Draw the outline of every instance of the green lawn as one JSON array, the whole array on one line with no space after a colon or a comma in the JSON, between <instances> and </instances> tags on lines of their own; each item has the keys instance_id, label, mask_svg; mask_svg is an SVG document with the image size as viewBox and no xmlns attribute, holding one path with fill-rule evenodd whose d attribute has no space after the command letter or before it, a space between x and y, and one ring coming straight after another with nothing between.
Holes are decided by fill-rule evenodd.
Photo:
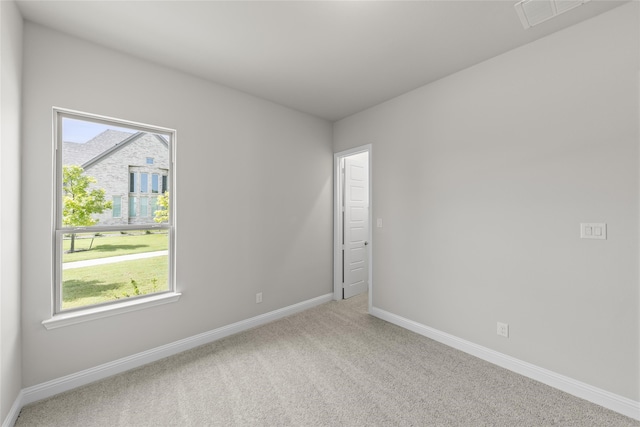
<instances>
[{"instance_id":1,"label":"green lawn","mask_svg":"<svg viewBox=\"0 0 640 427\"><path fill-rule=\"evenodd\" d=\"M119 262L96 266L63 270L62 298L63 296L62 309L67 309L117 300L123 300L129 297L136 296L135 289L130 280L136 281L140 294L145 294L164 291L168 290L167 280L168 276L168 256L160 256L151 258ZM150 236L138 236L141 238ZM152 250L138 251L147 252ZM163 239L166 241L166 234Z\"/></svg>"},{"instance_id":2,"label":"green lawn","mask_svg":"<svg viewBox=\"0 0 640 427\"><path fill-rule=\"evenodd\" d=\"M70 253L65 253L70 249L71 241L70 237L65 237L63 241L63 263L77 261L109 257L130 254L159 251L168 249L168 234L165 232L152 232L152 234L146 234L139 232L132 232L126 235L118 234L113 234L96 237L94 233L77 233L75 241L75 250L78 252Z\"/></svg>"}]
</instances>

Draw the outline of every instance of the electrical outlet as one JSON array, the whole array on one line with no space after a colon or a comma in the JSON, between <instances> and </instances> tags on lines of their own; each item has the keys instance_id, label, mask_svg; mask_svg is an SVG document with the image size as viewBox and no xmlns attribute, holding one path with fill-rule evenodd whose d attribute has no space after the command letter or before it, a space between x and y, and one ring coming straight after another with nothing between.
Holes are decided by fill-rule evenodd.
<instances>
[{"instance_id":1,"label":"electrical outlet","mask_svg":"<svg viewBox=\"0 0 640 427\"><path fill-rule=\"evenodd\" d=\"M256 294L256 303L262 303L262 294L261 292Z\"/></svg>"},{"instance_id":2,"label":"electrical outlet","mask_svg":"<svg viewBox=\"0 0 640 427\"><path fill-rule=\"evenodd\" d=\"M497 322L497 334L508 338L509 336L509 325L505 323Z\"/></svg>"},{"instance_id":3,"label":"electrical outlet","mask_svg":"<svg viewBox=\"0 0 640 427\"><path fill-rule=\"evenodd\" d=\"M596 239L607 240L607 227L606 223L580 223L580 238L585 239Z\"/></svg>"}]
</instances>

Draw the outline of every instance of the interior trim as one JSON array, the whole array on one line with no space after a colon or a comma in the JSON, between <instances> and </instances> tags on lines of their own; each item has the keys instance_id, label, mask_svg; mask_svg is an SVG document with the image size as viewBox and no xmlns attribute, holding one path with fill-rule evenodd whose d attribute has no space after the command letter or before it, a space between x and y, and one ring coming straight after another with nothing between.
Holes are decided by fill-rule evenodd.
<instances>
[{"instance_id":1,"label":"interior trim","mask_svg":"<svg viewBox=\"0 0 640 427\"><path fill-rule=\"evenodd\" d=\"M370 314L381 319L429 338L499 366L575 396L586 400L634 419L640 420L640 402L635 401L540 367L465 340L375 307L371 307Z\"/></svg>"},{"instance_id":2,"label":"interior trim","mask_svg":"<svg viewBox=\"0 0 640 427\"><path fill-rule=\"evenodd\" d=\"M247 319L158 347L59 378L22 389L18 395L8 415L3 422L2 427L10 427L14 425L23 406L84 385L136 368L199 346L207 344L234 334L263 325L287 316L306 310L321 304L332 301L334 293L330 293Z\"/></svg>"},{"instance_id":3,"label":"interior trim","mask_svg":"<svg viewBox=\"0 0 640 427\"><path fill-rule=\"evenodd\" d=\"M124 301L119 303L109 304L97 307L90 307L86 309L53 315L52 318L43 321L42 325L49 330L94 320L161 305L178 301L182 294L175 292L167 292L159 294L146 296Z\"/></svg>"}]
</instances>

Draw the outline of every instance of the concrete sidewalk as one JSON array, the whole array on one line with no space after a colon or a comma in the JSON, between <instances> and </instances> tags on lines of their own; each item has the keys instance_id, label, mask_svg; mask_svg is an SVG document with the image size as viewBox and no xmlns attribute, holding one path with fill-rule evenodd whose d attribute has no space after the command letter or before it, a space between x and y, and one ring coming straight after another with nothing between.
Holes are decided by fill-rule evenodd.
<instances>
[{"instance_id":1,"label":"concrete sidewalk","mask_svg":"<svg viewBox=\"0 0 640 427\"><path fill-rule=\"evenodd\" d=\"M103 258L73 262L63 263L63 270L70 269L87 267L91 266L108 264L113 263L125 261L141 259L156 257L166 255L168 255L168 250L163 250L165 251L148 252Z\"/></svg>"}]
</instances>

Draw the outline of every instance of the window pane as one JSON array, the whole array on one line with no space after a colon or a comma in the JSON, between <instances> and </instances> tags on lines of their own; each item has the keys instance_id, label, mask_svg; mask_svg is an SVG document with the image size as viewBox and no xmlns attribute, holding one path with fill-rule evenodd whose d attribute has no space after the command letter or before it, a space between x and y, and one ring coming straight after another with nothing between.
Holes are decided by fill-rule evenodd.
<instances>
[{"instance_id":1,"label":"window pane","mask_svg":"<svg viewBox=\"0 0 640 427\"><path fill-rule=\"evenodd\" d=\"M141 193L145 193L148 192L148 174L146 173L141 173L140 186L140 191Z\"/></svg>"},{"instance_id":2,"label":"window pane","mask_svg":"<svg viewBox=\"0 0 640 427\"><path fill-rule=\"evenodd\" d=\"M118 218L121 217L121 196L113 196L112 207L112 213L114 218Z\"/></svg>"},{"instance_id":3,"label":"window pane","mask_svg":"<svg viewBox=\"0 0 640 427\"><path fill-rule=\"evenodd\" d=\"M136 205L136 197L129 197L129 217L136 217L136 210L137 212Z\"/></svg>"},{"instance_id":4,"label":"window pane","mask_svg":"<svg viewBox=\"0 0 640 427\"><path fill-rule=\"evenodd\" d=\"M140 217L144 218L148 217L148 198L146 197L140 197Z\"/></svg>"},{"instance_id":5,"label":"window pane","mask_svg":"<svg viewBox=\"0 0 640 427\"><path fill-rule=\"evenodd\" d=\"M167 230L137 231L102 233L81 233L64 235L61 243L63 252L61 297L63 310L115 301L169 290L169 275L168 258L169 236ZM122 260L121 255L128 255L134 259ZM69 252L73 244L75 252Z\"/></svg>"},{"instance_id":6,"label":"window pane","mask_svg":"<svg viewBox=\"0 0 640 427\"><path fill-rule=\"evenodd\" d=\"M162 193L164 193L168 191L167 177L168 176L164 175L162 177Z\"/></svg>"},{"instance_id":7,"label":"window pane","mask_svg":"<svg viewBox=\"0 0 640 427\"><path fill-rule=\"evenodd\" d=\"M152 190L151 188L152 193L158 193L159 191L159 175L157 174L152 174Z\"/></svg>"},{"instance_id":8,"label":"window pane","mask_svg":"<svg viewBox=\"0 0 640 427\"><path fill-rule=\"evenodd\" d=\"M63 186L64 194L60 194L59 201L63 205L65 200L78 200L78 195L97 194L98 198L79 210L77 205L69 204L62 214L60 221L64 227L83 227L117 225L123 224L118 218L129 212L129 216L138 218L134 223L144 225L156 224L148 213L150 206L146 206L147 216L141 216L140 208L135 201L122 213L122 205L126 200L121 202L120 214L112 211L119 208L113 204L114 197L125 194L132 197L152 191L160 194L162 185L167 183L159 180L161 176L170 170L170 135L143 131L113 124L62 116L60 134L61 140L58 144L61 150L61 166L67 171L63 175ZM154 174L158 182L154 184Z\"/></svg>"},{"instance_id":9,"label":"window pane","mask_svg":"<svg viewBox=\"0 0 640 427\"><path fill-rule=\"evenodd\" d=\"M151 199L150 197L150 214L153 219L155 216L155 212L156 212L158 208L157 203L157 199L156 197L152 197Z\"/></svg>"},{"instance_id":10,"label":"window pane","mask_svg":"<svg viewBox=\"0 0 640 427\"><path fill-rule=\"evenodd\" d=\"M132 172L131 174L130 172L129 188L129 192L133 193L136 192L137 186L136 180L137 174Z\"/></svg>"}]
</instances>

